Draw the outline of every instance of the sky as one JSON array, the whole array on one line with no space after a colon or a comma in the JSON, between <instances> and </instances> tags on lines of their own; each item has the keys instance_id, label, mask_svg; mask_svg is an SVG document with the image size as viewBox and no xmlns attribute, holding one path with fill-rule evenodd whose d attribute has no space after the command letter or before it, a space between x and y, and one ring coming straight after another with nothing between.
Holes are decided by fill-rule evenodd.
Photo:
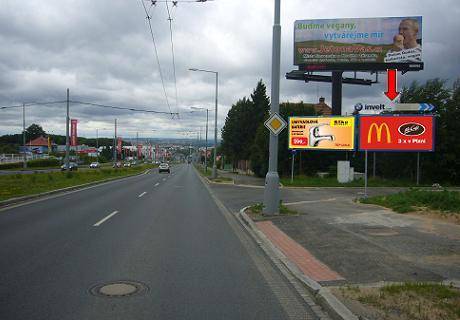
<instances>
[{"instance_id":1,"label":"sky","mask_svg":"<svg viewBox=\"0 0 460 320\"><path fill-rule=\"evenodd\" d=\"M0 107L32 102L62 101L66 99L66 89L70 88L70 100L166 112L180 113L180 117L163 114L150 114L70 104L70 117L79 120L78 135L89 137L113 137L114 118L118 119L118 134L125 137L174 137L178 138L204 136L207 112L199 111L192 112L191 107L215 109L215 74L189 71L189 67L219 72L218 123L219 136L229 108L241 98L249 97L260 78L267 86L267 92L270 96L271 81L272 31L275 0L216 0L203 3L180 3L173 9L169 0L172 29L172 43L166 2L159 2L151 7L150 1L134 0L0 0ZM408 85L415 80L422 82L434 78L446 79L450 85L460 74L460 44L458 32L460 28L460 2L456 0L381 1L281 0L281 25L282 31L280 101L315 103L322 95L331 106L331 84L285 80L284 74L297 68L293 64L293 29L295 20L378 17L423 16L423 60L426 68L422 71L398 76L398 87ZM40 124L48 133L65 134L66 105L62 104L32 106L26 107L26 126L35 123ZM351 112L355 103L385 103L386 75L380 75L380 83L371 87L347 85L343 86L343 112ZM0 134L20 133L22 129L22 108L0 109ZM157 50L156 55L142 2L149 12ZM213 137L214 111L209 111L209 137ZM357 74L372 79L371 74Z\"/></svg>"}]
</instances>

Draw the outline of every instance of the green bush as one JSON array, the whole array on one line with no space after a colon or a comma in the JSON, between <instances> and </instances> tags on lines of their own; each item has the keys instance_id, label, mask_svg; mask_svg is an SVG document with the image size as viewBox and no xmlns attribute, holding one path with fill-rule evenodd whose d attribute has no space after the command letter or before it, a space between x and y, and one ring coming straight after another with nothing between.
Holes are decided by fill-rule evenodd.
<instances>
[{"instance_id":1,"label":"green bush","mask_svg":"<svg viewBox=\"0 0 460 320\"><path fill-rule=\"evenodd\" d=\"M18 162L20 163L4 163L0 164L0 170L13 169L18 168L22 168L23 165L22 162Z\"/></svg>"},{"instance_id":2,"label":"green bush","mask_svg":"<svg viewBox=\"0 0 460 320\"><path fill-rule=\"evenodd\" d=\"M41 167L51 167L58 166L60 165L60 161L56 159L52 158L48 158L50 159L41 159L31 160L27 162L28 167L32 168Z\"/></svg>"}]
</instances>

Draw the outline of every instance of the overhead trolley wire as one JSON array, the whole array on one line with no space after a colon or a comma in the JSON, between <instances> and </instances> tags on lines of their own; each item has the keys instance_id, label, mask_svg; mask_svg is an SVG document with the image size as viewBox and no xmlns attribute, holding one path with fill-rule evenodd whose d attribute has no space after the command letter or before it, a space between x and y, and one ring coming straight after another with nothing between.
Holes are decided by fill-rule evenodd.
<instances>
[{"instance_id":1,"label":"overhead trolley wire","mask_svg":"<svg viewBox=\"0 0 460 320\"><path fill-rule=\"evenodd\" d=\"M156 44L151 23L151 18L143 0L140 0L145 12L148 23L151 36L154 47L154 50L157 63L159 70L161 80L164 93L167 105L171 114L172 114L171 109L166 90L163 75L159 58ZM152 7L154 4L152 0L152 2Z\"/></svg>"},{"instance_id":2,"label":"overhead trolley wire","mask_svg":"<svg viewBox=\"0 0 460 320\"><path fill-rule=\"evenodd\" d=\"M166 1L166 5L168 16L169 25L170 33L170 37L172 56L173 71L175 90L176 110L177 112L178 108L178 93L177 89L176 70L175 59L174 44L173 40L172 19L169 7L168 1Z\"/></svg>"}]
</instances>

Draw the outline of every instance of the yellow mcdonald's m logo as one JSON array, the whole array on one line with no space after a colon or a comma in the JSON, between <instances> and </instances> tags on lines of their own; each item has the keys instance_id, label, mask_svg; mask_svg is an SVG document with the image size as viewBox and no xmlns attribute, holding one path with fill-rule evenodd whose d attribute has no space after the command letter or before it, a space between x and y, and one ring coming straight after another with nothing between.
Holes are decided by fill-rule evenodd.
<instances>
[{"instance_id":1,"label":"yellow mcdonald's m logo","mask_svg":"<svg viewBox=\"0 0 460 320\"><path fill-rule=\"evenodd\" d=\"M382 132L385 126L386 132L386 137L387 143L391 143L391 136L389 128L387 124L386 123L382 123L380 126L378 125L374 122L370 127L368 134L368 143L371 143L372 137L372 133L374 128L375 128L377 140L377 142L381 142L382 136Z\"/></svg>"}]
</instances>

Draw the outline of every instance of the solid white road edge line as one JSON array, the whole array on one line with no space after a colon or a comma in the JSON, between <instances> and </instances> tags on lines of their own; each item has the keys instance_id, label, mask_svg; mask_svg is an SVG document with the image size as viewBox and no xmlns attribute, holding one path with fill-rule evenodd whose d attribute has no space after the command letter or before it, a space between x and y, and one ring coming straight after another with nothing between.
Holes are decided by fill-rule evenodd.
<instances>
[{"instance_id":1,"label":"solid white road edge line","mask_svg":"<svg viewBox=\"0 0 460 320\"><path fill-rule=\"evenodd\" d=\"M103 223L109 219L113 216L117 214L118 212L119 211L115 211L113 212L106 217L101 220L92 226L96 227L100 226Z\"/></svg>"}]
</instances>

